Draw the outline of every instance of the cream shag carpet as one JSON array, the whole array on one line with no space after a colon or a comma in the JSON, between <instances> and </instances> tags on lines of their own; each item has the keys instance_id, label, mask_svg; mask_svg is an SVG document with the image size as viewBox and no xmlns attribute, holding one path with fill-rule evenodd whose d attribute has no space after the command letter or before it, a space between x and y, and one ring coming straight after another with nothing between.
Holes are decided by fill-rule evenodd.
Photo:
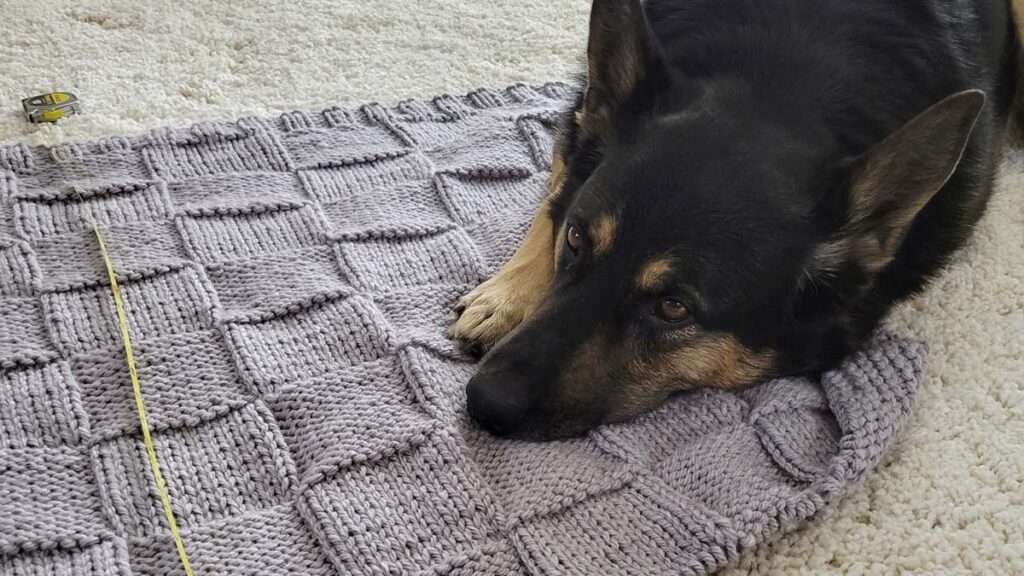
<instances>
[{"instance_id":1,"label":"cream shag carpet","mask_svg":"<svg viewBox=\"0 0 1024 576\"><path fill-rule=\"evenodd\" d=\"M486 86L565 79L577 70L585 39L589 0L381 0L296 0L271 4L252 0L193 0L182 2L0 0L0 143L48 144L139 132L161 126L179 126L206 119L225 119L378 100L384 103ZM890 324L898 331L926 340L931 348L928 382L920 393L913 425L889 462L830 516L737 566L732 574L1024 574L1024 153L1013 152L1006 161L1000 188L973 244L927 294L898 311ZM31 126L20 118L20 98L57 89L78 93L86 114L54 126Z\"/></svg>"}]
</instances>

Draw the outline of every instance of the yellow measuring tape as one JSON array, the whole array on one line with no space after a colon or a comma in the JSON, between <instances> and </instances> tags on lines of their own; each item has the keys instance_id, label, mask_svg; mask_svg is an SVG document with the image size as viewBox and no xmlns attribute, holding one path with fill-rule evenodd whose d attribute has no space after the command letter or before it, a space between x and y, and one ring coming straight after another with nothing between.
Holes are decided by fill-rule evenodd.
<instances>
[{"instance_id":1,"label":"yellow measuring tape","mask_svg":"<svg viewBox=\"0 0 1024 576\"><path fill-rule=\"evenodd\" d=\"M93 229L96 236L110 283L116 310L125 356L134 393L136 408L150 465L158 490L163 509L182 565L187 576L194 576L184 544L171 505L167 487L161 472L146 413L145 405L137 372L124 308L114 268L99 227L94 224Z\"/></svg>"}]
</instances>

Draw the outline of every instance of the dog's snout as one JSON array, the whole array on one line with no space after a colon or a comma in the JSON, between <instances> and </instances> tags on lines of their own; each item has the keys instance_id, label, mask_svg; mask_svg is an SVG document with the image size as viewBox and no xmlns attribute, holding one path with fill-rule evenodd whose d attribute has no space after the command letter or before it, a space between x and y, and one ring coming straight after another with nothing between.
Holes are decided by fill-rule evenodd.
<instances>
[{"instance_id":1,"label":"dog's snout","mask_svg":"<svg viewBox=\"0 0 1024 576\"><path fill-rule=\"evenodd\" d=\"M467 409L469 414L481 427L498 436L510 436L516 433L523 425L527 417L529 408L525 385L504 372L493 372L486 371L476 374L467 385Z\"/></svg>"}]
</instances>

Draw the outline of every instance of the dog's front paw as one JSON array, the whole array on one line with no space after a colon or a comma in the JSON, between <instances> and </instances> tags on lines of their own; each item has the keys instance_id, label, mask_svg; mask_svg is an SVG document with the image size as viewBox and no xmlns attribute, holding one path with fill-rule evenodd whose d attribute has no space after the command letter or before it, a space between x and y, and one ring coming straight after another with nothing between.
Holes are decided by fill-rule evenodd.
<instances>
[{"instance_id":1,"label":"dog's front paw","mask_svg":"<svg viewBox=\"0 0 1024 576\"><path fill-rule=\"evenodd\" d=\"M488 350L499 340L518 326L536 307L539 298L535 291L526 288L507 276L500 274L483 283L461 299L455 311L459 315L449 328L449 336L459 341L466 350L475 355L481 355Z\"/></svg>"}]
</instances>

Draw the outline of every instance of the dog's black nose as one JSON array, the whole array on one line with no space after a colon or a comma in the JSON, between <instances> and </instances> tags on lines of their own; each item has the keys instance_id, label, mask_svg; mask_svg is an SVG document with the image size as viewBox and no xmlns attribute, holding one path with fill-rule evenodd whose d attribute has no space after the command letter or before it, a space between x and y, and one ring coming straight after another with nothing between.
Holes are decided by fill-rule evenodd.
<instances>
[{"instance_id":1,"label":"dog's black nose","mask_svg":"<svg viewBox=\"0 0 1024 576\"><path fill-rule=\"evenodd\" d=\"M508 436L514 434L525 422L528 412L528 400L522 385L505 377L501 373L479 372L467 384L467 409L469 414L481 427L498 436Z\"/></svg>"}]
</instances>

